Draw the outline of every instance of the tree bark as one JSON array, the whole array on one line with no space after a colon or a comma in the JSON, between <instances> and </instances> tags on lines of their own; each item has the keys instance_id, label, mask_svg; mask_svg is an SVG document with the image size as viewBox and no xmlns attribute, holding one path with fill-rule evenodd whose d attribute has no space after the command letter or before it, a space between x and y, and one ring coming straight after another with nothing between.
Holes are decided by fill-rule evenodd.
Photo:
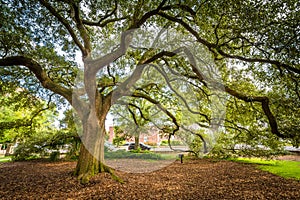
<instances>
[{"instance_id":1,"label":"tree bark","mask_svg":"<svg viewBox=\"0 0 300 200\"><path fill-rule=\"evenodd\" d=\"M113 172L109 167L105 165L104 156L104 149L105 127L104 120L99 120L95 114L91 113L88 118L87 121L83 123L83 130L82 143L81 145L79 159L76 166L75 175L77 175L80 182L84 184L89 182L90 178L96 174L102 172L107 172L112 174Z\"/></svg>"},{"instance_id":2,"label":"tree bark","mask_svg":"<svg viewBox=\"0 0 300 200\"><path fill-rule=\"evenodd\" d=\"M135 136L135 143L134 148L136 151L139 147L139 134L138 132Z\"/></svg>"}]
</instances>

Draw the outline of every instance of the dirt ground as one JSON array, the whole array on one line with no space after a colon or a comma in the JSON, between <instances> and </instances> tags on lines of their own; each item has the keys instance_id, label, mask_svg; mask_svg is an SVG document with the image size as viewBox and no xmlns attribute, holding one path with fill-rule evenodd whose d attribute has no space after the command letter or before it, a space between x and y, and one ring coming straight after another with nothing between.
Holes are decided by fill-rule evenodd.
<instances>
[{"instance_id":1,"label":"dirt ground","mask_svg":"<svg viewBox=\"0 0 300 200\"><path fill-rule=\"evenodd\" d=\"M281 199L300 199L300 181L291 180L287 180L269 173L258 170L252 165L226 161L198 160L193 160L182 163L178 161L159 170L146 173L128 173L117 171L117 175L125 181L124 185L111 179L110 175L106 174L100 174L94 177L89 184L85 185L78 184L76 177L72 176L76 163L74 162L44 162L38 161L6 163L0 164L0 199L117 199L197 199Z\"/></svg>"}]
</instances>

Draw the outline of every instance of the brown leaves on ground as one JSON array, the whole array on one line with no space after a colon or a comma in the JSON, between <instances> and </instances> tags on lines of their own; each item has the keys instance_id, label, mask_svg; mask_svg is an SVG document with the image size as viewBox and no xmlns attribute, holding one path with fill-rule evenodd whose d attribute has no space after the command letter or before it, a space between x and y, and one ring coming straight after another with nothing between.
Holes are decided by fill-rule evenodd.
<instances>
[{"instance_id":1,"label":"brown leaves on ground","mask_svg":"<svg viewBox=\"0 0 300 200\"><path fill-rule=\"evenodd\" d=\"M125 180L124 184L119 183L111 179L110 174L100 174L94 177L88 185L80 185L77 180L76 177L72 176L76 163L72 162L59 162L55 163L34 161L26 162L5 163L0 165L0 199L198 199L284 199L300 199L300 181L288 180L256 169L253 165L237 163L226 161L215 162L208 160L194 160L181 163L177 161L167 167L160 170L148 173L136 174L131 173L117 172L118 176Z\"/></svg>"}]
</instances>

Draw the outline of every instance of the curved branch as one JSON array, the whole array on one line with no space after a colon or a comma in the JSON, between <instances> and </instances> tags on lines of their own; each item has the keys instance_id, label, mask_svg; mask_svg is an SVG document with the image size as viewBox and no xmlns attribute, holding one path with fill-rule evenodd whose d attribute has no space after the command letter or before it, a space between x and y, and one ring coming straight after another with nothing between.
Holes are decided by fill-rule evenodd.
<instances>
[{"instance_id":1,"label":"curved branch","mask_svg":"<svg viewBox=\"0 0 300 200\"><path fill-rule=\"evenodd\" d=\"M169 117L170 117L173 123L176 127L173 131L172 134L173 135L178 131L180 126L178 122L177 121L176 117L164 107L162 106L160 102L154 99L149 96L138 92L134 92L134 93L130 95L128 94L124 96L130 96L140 98L142 98L154 104L155 105Z\"/></svg>"},{"instance_id":2,"label":"curved branch","mask_svg":"<svg viewBox=\"0 0 300 200\"><path fill-rule=\"evenodd\" d=\"M39 0L40 3L48 9L50 13L58 19L58 21L60 21L67 30L71 36L76 45L80 48L81 51L84 55L85 50L84 46L81 43L77 37L74 30L73 29L67 20L58 13L47 1L43 0Z\"/></svg>"},{"instance_id":3,"label":"curved branch","mask_svg":"<svg viewBox=\"0 0 300 200\"><path fill-rule=\"evenodd\" d=\"M142 119L144 119L146 121L150 121L150 119L146 118L143 113L140 107L132 103L127 104L129 105L136 108L136 110L137 108L139 112Z\"/></svg>"},{"instance_id":4,"label":"curved branch","mask_svg":"<svg viewBox=\"0 0 300 200\"><path fill-rule=\"evenodd\" d=\"M119 47L114 51L99 58L93 59L92 59L89 57L84 59L84 62L87 68L88 68L89 76L93 76L94 75L101 69L109 64L113 62L126 53L127 50L132 39L132 35L134 31L135 30L129 30L122 33L121 38L120 47Z\"/></svg>"},{"instance_id":5,"label":"curved branch","mask_svg":"<svg viewBox=\"0 0 300 200\"><path fill-rule=\"evenodd\" d=\"M103 21L94 22L86 20L82 20L82 23L86 25L92 26L105 27L107 24L119 21L126 19L130 18L128 17L130 16L125 16L123 17L122 17L110 19L107 20L102 22Z\"/></svg>"},{"instance_id":6,"label":"curved branch","mask_svg":"<svg viewBox=\"0 0 300 200\"><path fill-rule=\"evenodd\" d=\"M68 102L72 103L72 92L71 90L61 86L58 84L52 81L47 75L47 74L39 63L30 58L22 56L11 56L13 57L9 57L2 59L0 59L0 66L12 66L19 65L27 67L36 77L40 82L44 88L48 89L59 95L63 96Z\"/></svg>"},{"instance_id":7,"label":"curved branch","mask_svg":"<svg viewBox=\"0 0 300 200\"><path fill-rule=\"evenodd\" d=\"M116 60L120 57L125 54L127 50L132 39L132 34L133 36L134 29L138 28L143 24L150 18L155 15L157 15L160 10L166 1L167 0L163 0L161 4L159 5L157 9L153 10L150 11L144 14L140 19L136 21L125 31L121 34L121 39L120 46L114 51L102 57L93 60L93 59L89 58L84 60L84 63L89 66L89 70L90 75L94 75L95 74L101 69L105 66L112 62Z\"/></svg>"},{"instance_id":8,"label":"curved branch","mask_svg":"<svg viewBox=\"0 0 300 200\"><path fill-rule=\"evenodd\" d=\"M182 129L191 133L194 135L198 136L201 140L203 143L203 153L208 153L207 144L207 143L202 135L198 133L196 133L188 129L183 126L181 126Z\"/></svg>"},{"instance_id":9,"label":"curved branch","mask_svg":"<svg viewBox=\"0 0 300 200\"><path fill-rule=\"evenodd\" d=\"M196 80L198 80L198 76L187 73L179 73L173 70L172 68L166 59L162 58L167 66L171 73L176 76L181 76L185 77L189 79ZM207 98L208 101L210 101L208 97L209 96L200 86L196 84L191 81L184 80L183 78L176 78L179 80L185 81L189 83L189 84L194 86L194 87L199 89ZM202 84L206 86L206 83L203 81L201 81ZM176 66L177 67L178 67L177 63Z\"/></svg>"},{"instance_id":10,"label":"curved branch","mask_svg":"<svg viewBox=\"0 0 300 200\"><path fill-rule=\"evenodd\" d=\"M285 68L286 70L291 71L295 73L300 74L300 69L293 67L287 64L285 64L275 60L264 59L260 58L247 58L240 56L236 55L232 55L228 54L223 51L219 49L216 51L221 55L227 58L237 59L243 61L253 63L259 63L272 64L280 68L281 67Z\"/></svg>"},{"instance_id":11,"label":"curved branch","mask_svg":"<svg viewBox=\"0 0 300 200\"><path fill-rule=\"evenodd\" d=\"M237 98L246 102L260 102L263 110L268 119L270 127L271 127L271 132L276 135L282 138L285 138L285 136L279 132L278 127L277 121L276 120L270 109L269 104L269 98L264 96L247 96L236 91L232 89L225 85L224 88L227 93Z\"/></svg>"},{"instance_id":12,"label":"curved branch","mask_svg":"<svg viewBox=\"0 0 300 200\"><path fill-rule=\"evenodd\" d=\"M218 45L211 43L204 39L200 37L200 36L196 30L195 30L188 24L182 20L175 17L169 15L163 12L159 12L158 15L171 21L176 22L180 24L197 39L197 41L204 45L213 53L218 53L224 57L227 58L242 60L243 61L253 63L259 63L272 64L278 67L282 67L286 69L295 73L300 74L300 69L291 66L287 64L285 64L275 60L264 59L260 58L246 58L241 56L235 55L231 55L221 50Z\"/></svg>"},{"instance_id":13,"label":"curved branch","mask_svg":"<svg viewBox=\"0 0 300 200\"><path fill-rule=\"evenodd\" d=\"M184 52L188 58L193 71L197 76L199 80L200 81L206 83L204 82L209 82L216 86L215 88L219 90L225 89L223 90L232 96L233 96L246 102L260 102L262 105L262 109L265 114L267 117L271 128L271 132L279 137L284 138L285 138L285 136L279 132L278 127L277 121L276 120L270 109L269 105L269 101L268 97L262 96L264 97L258 96L255 97L251 96L247 96L240 93L228 87L228 86L211 79L207 78L204 74L202 74L198 68L197 68L195 60L191 52L185 47L181 47L178 51L182 50L182 48ZM173 53L174 55L173 51L168 53ZM207 86L207 83L203 85Z\"/></svg>"},{"instance_id":14,"label":"curved branch","mask_svg":"<svg viewBox=\"0 0 300 200\"><path fill-rule=\"evenodd\" d=\"M176 53L172 52L162 51L154 55L153 56L153 52L156 50L151 49L145 53L142 57L137 65L136 69L133 72L122 84L120 84L118 88L111 93L111 95L115 95L113 97L113 102L114 102L120 98L121 96L126 95L130 92L130 88L139 80L146 65L164 56L172 57L176 55Z\"/></svg>"},{"instance_id":15,"label":"curved branch","mask_svg":"<svg viewBox=\"0 0 300 200\"><path fill-rule=\"evenodd\" d=\"M211 121L210 120L208 116L200 112L195 111L191 109L187 102L185 98L178 93L173 87L171 84L169 79L165 71L160 69L155 65L153 64L151 64L149 65L153 67L164 77L165 81L170 89L182 100L185 106L188 110L190 113L200 115L204 117L207 121Z\"/></svg>"},{"instance_id":16,"label":"curved branch","mask_svg":"<svg viewBox=\"0 0 300 200\"><path fill-rule=\"evenodd\" d=\"M113 10L109 13L109 11L107 11L105 15L102 17L101 18L98 23L100 23L104 20L108 18L114 14L117 10L118 8L118 4L117 0L114 0L114 6L115 6Z\"/></svg>"},{"instance_id":17,"label":"curved branch","mask_svg":"<svg viewBox=\"0 0 300 200\"><path fill-rule=\"evenodd\" d=\"M200 37L197 31L196 31L190 26L182 20L175 17L169 15L163 12L159 12L158 15L171 21L176 22L180 24L193 35L194 35L195 38L196 36L197 41L206 46L210 49L215 48L218 46L214 44L209 42L206 40Z\"/></svg>"},{"instance_id":18,"label":"curved branch","mask_svg":"<svg viewBox=\"0 0 300 200\"><path fill-rule=\"evenodd\" d=\"M225 91L226 92L232 96L233 96L246 102L260 102L262 105L262 109L267 117L271 128L271 132L279 137L284 138L285 136L279 132L278 127L277 121L276 120L270 109L269 104L269 98L264 96L263 97L259 96L247 96L240 93L228 87L228 86L211 79L207 78L205 75L200 72L195 64L194 59L192 54L187 48L183 47L184 49L184 53L188 56L191 66L193 70L197 75L199 80L209 82L216 86L215 88L220 90L224 89Z\"/></svg>"},{"instance_id":19,"label":"curved branch","mask_svg":"<svg viewBox=\"0 0 300 200\"><path fill-rule=\"evenodd\" d=\"M52 93L54 94L51 94L49 98L47 103L47 107L43 108L39 110L32 116L30 120L30 124L34 123L33 122L33 119L37 116L42 112L49 109L50 107L51 100L52 96L56 93Z\"/></svg>"},{"instance_id":20,"label":"curved branch","mask_svg":"<svg viewBox=\"0 0 300 200\"><path fill-rule=\"evenodd\" d=\"M250 133L250 131L248 129L238 125L232 121L225 119L225 123L226 122L233 125L234 126L232 126L225 124L224 127L227 128L233 129L238 131L241 132L242 132L242 130L247 132Z\"/></svg>"},{"instance_id":21,"label":"curved branch","mask_svg":"<svg viewBox=\"0 0 300 200\"><path fill-rule=\"evenodd\" d=\"M136 131L139 127L139 126L138 122L134 113L130 108L128 105L127 108L132 117L132 119L133 119L136 126L136 130L135 128Z\"/></svg>"},{"instance_id":22,"label":"curved branch","mask_svg":"<svg viewBox=\"0 0 300 200\"><path fill-rule=\"evenodd\" d=\"M83 39L84 45L84 51L82 52L83 56L83 58L85 58L89 56L91 52L92 48L92 47L89 35L86 30L86 29L83 24L81 19L79 5L75 3L73 3L71 4L73 11L74 9L74 18L76 23L77 29L78 29L82 39Z\"/></svg>"}]
</instances>

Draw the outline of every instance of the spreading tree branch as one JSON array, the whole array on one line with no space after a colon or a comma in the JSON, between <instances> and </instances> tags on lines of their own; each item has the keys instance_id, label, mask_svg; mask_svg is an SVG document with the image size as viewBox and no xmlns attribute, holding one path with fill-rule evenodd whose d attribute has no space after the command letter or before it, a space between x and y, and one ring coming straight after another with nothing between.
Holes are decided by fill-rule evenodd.
<instances>
[{"instance_id":1,"label":"spreading tree branch","mask_svg":"<svg viewBox=\"0 0 300 200\"><path fill-rule=\"evenodd\" d=\"M84 51L82 52L83 56L83 58L89 57L92 50L92 47L89 35L87 32L86 28L85 28L83 23L81 19L79 5L79 3L72 3L71 5L72 7L70 8L74 10L74 17L76 24L77 28L79 31L80 35L83 40L84 44Z\"/></svg>"},{"instance_id":2,"label":"spreading tree branch","mask_svg":"<svg viewBox=\"0 0 300 200\"><path fill-rule=\"evenodd\" d=\"M60 95L67 99L71 104L72 100L72 91L52 81L47 75L47 74L39 63L32 59L24 56L11 56L13 57L8 57L1 59L0 60L0 66L12 66L19 65L27 67L36 77L39 80L43 87L52 91L55 93Z\"/></svg>"},{"instance_id":3,"label":"spreading tree branch","mask_svg":"<svg viewBox=\"0 0 300 200\"><path fill-rule=\"evenodd\" d=\"M85 53L86 51L84 47L81 43L76 35L76 34L74 30L68 21L57 12L54 7L53 8L49 2L45 0L39 0L40 3L49 10L50 13L58 19L58 21L62 23L63 25L67 30L75 43L80 49L83 55L87 54Z\"/></svg>"},{"instance_id":4,"label":"spreading tree branch","mask_svg":"<svg viewBox=\"0 0 300 200\"><path fill-rule=\"evenodd\" d=\"M121 35L121 40L120 45L117 49L110 53L102 57L95 59L93 59L89 58L84 60L85 64L87 65L89 69L87 70L89 74L89 76L92 76L105 66L112 62L116 60L120 57L125 54L128 48L133 36L134 29L138 28L143 24L150 18L155 15L157 15L161 8L164 4L166 1L164 0L158 7L157 9L153 10L150 11L146 13L138 20L134 20L133 24L129 27L127 31L124 31ZM139 9L141 8L136 8Z\"/></svg>"},{"instance_id":5,"label":"spreading tree branch","mask_svg":"<svg viewBox=\"0 0 300 200\"><path fill-rule=\"evenodd\" d=\"M156 51L152 49L148 50L150 51L145 52L145 53L140 60L132 74L121 84L120 84L116 90L112 91L110 95L112 96L113 95L112 101L114 102L118 100L120 97L130 93L130 89L140 78L142 74L144 69L147 65L148 64L153 62L165 56L171 57L175 55L177 55L176 54L172 52L162 51L158 53L153 55L153 53Z\"/></svg>"},{"instance_id":6,"label":"spreading tree branch","mask_svg":"<svg viewBox=\"0 0 300 200\"><path fill-rule=\"evenodd\" d=\"M164 77L165 81L170 89L174 92L177 97L179 97L184 104L186 108L187 108L190 113L200 115L203 117L209 122L210 120L208 116L200 112L192 110L188 104L188 103L185 98L176 91L171 84L171 82L168 77L166 73L163 69L161 69L157 66L153 64L151 64L149 65L153 67Z\"/></svg>"},{"instance_id":7,"label":"spreading tree branch","mask_svg":"<svg viewBox=\"0 0 300 200\"><path fill-rule=\"evenodd\" d=\"M169 111L157 100L156 100L145 94L137 92L135 92L131 94L127 94L124 96L129 96L138 98L142 98L150 102L155 105L162 111L170 118L171 118L172 122L176 127L172 132L171 134L174 135L178 131L180 126L178 122L177 121L176 117Z\"/></svg>"},{"instance_id":8,"label":"spreading tree branch","mask_svg":"<svg viewBox=\"0 0 300 200\"><path fill-rule=\"evenodd\" d=\"M177 53L181 51L183 51L187 57L194 73L197 75L198 79L202 82L211 83L216 89L223 90L232 96L233 96L246 102L259 102L261 103L263 112L264 112L268 119L270 127L271 127L271 132L279 137L284 138L286 137L282 134L280 132L278 129L278 125L276 119L272 113L269 106L269 98L264 96L263 97L259 96L248 96L238 92L232 89L228 86L211 79L210 79L203 74L201 73L196 64L196 63L195 59L193 55L189 50L189 49L185 47L181 47L175 52L169 52L168 55L176 54ZM204 85L207 86L207 84Z\"/></svg>"},{"instance_id":9,"label":"spreading tree branch","mask_svg":"<svg viewBox=\"0 0 300 200\"><path fill-rule=\"evenodd\" d=\"M201 134L197 133L194 132L189 129L185 128L187 127L181 126L182 129L191 133L194 135L195 135L199 137L203 143L203 151L204 149L203 153L208 153L207 144L207 143L204 138Z\"/></svg>"},{"instance_id":10,"label":"spreading tree branch","mask_svg":"<svg viewBox=\"0 0 300 200\"><path fill-rule=\"evenodd\" d=\"M240 60L247 62L254 63L259 63L270 64L274 65L278 68L282 67L289 71L291 71L295 73L300 74L300 69L298 68L293 67L289 65L276 60L267 59L259 58L248 58L241 56L237 55L233 55L226 53L220 49L218 45L209 42L201 37L200 36L196 30L195 30L188 24L181 19L171 16L161 11L157 14L171 21L176 22L180 24L197 39L198 42L206 46L211 52L215 54L216 52L226 58L228 58Z\"/></svg>"}]
</instances>

